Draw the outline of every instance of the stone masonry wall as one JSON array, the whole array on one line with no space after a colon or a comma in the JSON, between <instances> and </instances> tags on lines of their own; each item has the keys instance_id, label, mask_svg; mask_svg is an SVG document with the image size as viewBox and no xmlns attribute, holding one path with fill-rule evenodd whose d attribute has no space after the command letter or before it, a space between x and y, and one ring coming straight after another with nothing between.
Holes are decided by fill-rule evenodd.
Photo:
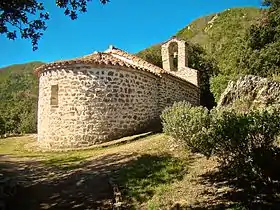
<instances>
[{"instance_id":1,"label":"stone masonry wall","mask_svg":"<svg viewBox=\"0 0 280 210\"><path fill-rule=\"evenodd\" d=\"M186 42L181 40L178 40L175 38L170 40L161 46L161 52L163 63L163 69L165 69L167 71L175 71L173 63L173 56L171 50L173 44L177 45L178 67L177 65L178 70L179 70L187 66L188 66L188 54Z\"/></svg>"},{"instance_id":2,"label":"stone masonry wall","mask_svg":"<svg viewBox=\"0 0 280 210\"><path fill-rule=\"evenodd\" d=\"M199 73L197 70L187 67L188 65L188 54L187 43L183 40L179 40L176 38L172 38L172 39L162 45L161 50L162 59L163 67L164 70L171 72L177 76L197 86L199 86ZM177 45L177 54L178 61L177 70L174 66L173 61L173 53L170 46L175 45L173 44Z\"/></svg>"},{"instance_id":3,"label":"stone masonry wall","mask_svg":"<svg viewBox=\"0 0 280 210\"><path fill-rule=\"evenodd\" d=\"M160 98L160 110L162 111L165 107L172 106L174 102L182 101L184 100L189 102L194 105L199 105L199 89L193 85L187 83L173 77L165 73L161 79Z\"/></svg>"},{"instance_id":4,"label":"stone masonry wall","mask_svg":"<svg viewBox=\"0 0 280 210\"><path fill-rule=\"evenodd\" d=\"M115 69L103 68L95 68L85 65L76 65L61 69L52 69L41 73L39 87L38 118L38 140L41 147L49 149L60 148L74 148L85 147L105 142L124 136L134 134L138 130L146 126L159 116L159 96L158 92L159 84L159 78L153 74L138 70ZM51 89L51 85L58 85L58 106L50 105Z\"/></svg>"}]
</instances>

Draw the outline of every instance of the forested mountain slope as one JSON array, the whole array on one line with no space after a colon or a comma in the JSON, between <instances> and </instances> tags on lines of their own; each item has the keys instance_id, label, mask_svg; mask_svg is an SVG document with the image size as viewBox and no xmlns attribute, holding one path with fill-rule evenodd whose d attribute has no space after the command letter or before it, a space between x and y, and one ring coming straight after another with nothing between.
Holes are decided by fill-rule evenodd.
<instances>
[{"instance_id":1,"label":"forested mountain slope","mask_svg":"<svg viewBox=\"0 0 280 210\"><path fill-rule=\"evenodd\" d=\"M28 133L36 131L36 110L38 94L38 80L34 74L33 71L35 67L42 65L42 62L32 62L24 64L14 65L0 69L0 132L4 133Z\"/></svg>"}]
</instances>

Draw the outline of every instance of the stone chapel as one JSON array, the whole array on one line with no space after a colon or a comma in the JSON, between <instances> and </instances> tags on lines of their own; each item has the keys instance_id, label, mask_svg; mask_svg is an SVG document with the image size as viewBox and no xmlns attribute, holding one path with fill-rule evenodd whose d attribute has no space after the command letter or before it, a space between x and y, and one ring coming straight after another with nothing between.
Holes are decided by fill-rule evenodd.
<instances>
[{"instance_id":1,"label":"stone chapel","mask_svg":"<svg viewBox=\"0 0 280 210\"><path fill-rule=\"evenodd\" d=\"M199 106L199 74L197 70L188 67L187 43L174 37L162 44L162 58L163 68L158 67L136 56L112 46L104 52L96 52L92 54L70 60L58 61L40 66L35 71L39 78L38 124L38 142L40 147L51 150L60 149L66 149L85 148L137 133L159 121L159 117L164 108L170 106L175 102L184 100Z\"/></svg>"}]
</instances>

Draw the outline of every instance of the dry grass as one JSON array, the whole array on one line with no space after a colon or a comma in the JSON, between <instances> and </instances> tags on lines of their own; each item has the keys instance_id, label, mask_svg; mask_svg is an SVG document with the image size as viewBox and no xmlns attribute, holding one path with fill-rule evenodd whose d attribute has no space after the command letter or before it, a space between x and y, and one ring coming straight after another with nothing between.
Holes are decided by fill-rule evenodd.
<instances>
[{"instance_id":1,"label":"dry grass","mask_svg":"<svg viewBox=\"0 0 280 210\"><path fill-rule=\"evenodd\" d=\"M0 153L2 155L2 162L22 163L36 160L37 164L31 164L27 166L28 170L27 176L43 168L49 173L40 173L40 180L56 180L62 177L69 177L75 174L75 177L93 173L97 174L106 172L110 177L114 178L119 185L124 197L125 202L131 204L128 208L143 209L169 209L176 204L182 206L200 206L201 203L216 202L221 202L215 200L217 194L230 189L208 185L201 182L201 175L210 171L214 171L217 165L216 161L212 159L208 160L201 156L191 154L184 149L180 147L172 140L163 134L156 134L145 137L133 142L117 146L111 146L107 148L98 148L87 150L49 153L51 152L31 152L24 149L25 145L35 140L30 136L16 137L5 139L0 141ZM100 187L102 188L102 183L99 183ZM39 164L40 168L36 168Z\"/></svg>"}]
</instances>

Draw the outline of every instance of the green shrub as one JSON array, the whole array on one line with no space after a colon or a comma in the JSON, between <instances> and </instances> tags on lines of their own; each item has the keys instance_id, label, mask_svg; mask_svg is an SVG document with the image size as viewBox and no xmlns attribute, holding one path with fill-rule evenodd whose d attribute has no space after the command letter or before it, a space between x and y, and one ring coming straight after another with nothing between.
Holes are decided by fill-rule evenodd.
<instances>
[{"instance_id":1,"label":"green shrub","mask_svg":"<svg viewBox=\"0 0 280 210\"><path fill-rule=\"evenodd\" d=\"M219 74L219 75L212 77L211 76L210 83L210 89L212 93L214 96L216 103L218 103L221 96L221 95L227 87L229 82L231 81L235 81L242 75L227 75Z\"/></svg>"},{"instance_id":2,"label":"green shrub","mask_svg":"<svg viewBox=\"0 0 280 210\"><path fill-rule=\"evenodd\" d=\"M20 133L35 133L36 131L36 116L34 112L32 113L25 112L20 115L20 122L19 129Z\"/></svg>"},{"instance_id":3,"label":"green shrub","mask_svg":"<svg viewBox=\"0 0 280 210\"><path fill-rule=\"evenodd\" d=\"M279 128L280 124L280 117L278 109L273 108L271 109L253 111L246 113L237 113L233 111L226 110L218 111L216 113L216 118L211 120L213 124L212 127L211 134L207 140L211 142L212 148L212 154L218 157L220 161L224 166L229 166L236 171L243 171L247 168L251 172L259 172L258 167L258 161L256 157L260 151L264 152L271 149L280 132Z\"/></svg>"},{"instance_id":4,"label":"green shrub","mask_svg":"<svg viewBox=\"0 0 280 210\"><path fill-rule=\"evenodd\" d=\"M232 172L238 176L245 175L263 176L264 158L269 158L272 162L275 158L273 152L273 146L280 132L280 118L279 109L271 107L264 110L257 110L246 113L238 113L232 110L226 109L214 109L209 112L206 108L200 107L193 107L189 104L184 102L176 103L170 108L166 109L161 116L163 121L163 130L166 134L171 136L178 140L182 141L191 151L202 153L208 157L213 156L217 157L222 167L227 168Z\"/></svg>"},{"instance_id":5,"label":"green shrub","mask_svg":"<svg viewBox=\"0 0 280 210\"><path fill-rule=\"evenodd\" d=\"M207 142L204 138L206 137L209 130L210 122L211 119L207 108L201 106L199 107L193 107L190 103L184 102L173 103L174 105L164 110L161 116L162 121L163 125L163 130L166 134L171 136L176 139L179 140L193 152L198 152L205 153L201 150L205 150L205 147L207 147Z\"/></svg>"}]
</instances>

